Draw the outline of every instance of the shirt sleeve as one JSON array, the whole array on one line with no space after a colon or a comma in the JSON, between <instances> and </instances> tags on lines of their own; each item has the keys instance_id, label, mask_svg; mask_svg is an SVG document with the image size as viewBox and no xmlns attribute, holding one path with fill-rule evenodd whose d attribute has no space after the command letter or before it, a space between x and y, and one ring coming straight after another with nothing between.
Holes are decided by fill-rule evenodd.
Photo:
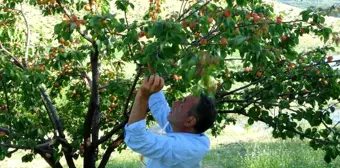
<instances>
[{"instance_id":1,"label":"shirt sleeve","mask_svg":"<svg viewBox=\"0 0 340 168\"><path fill-rule=\"evenodd\" d=\"M162 90L158 92L151 95L148 102L149 109L150 109L153 116L157 122L161 127L161 128L165 128L164 127L167 123L168 122L167 117L169 114L171 109L170 108L168 103L167 102L163 92L162 93ZM165 129L166 133L171 132L171 128L169 124Z\"/></svg>"},{"instance_id":2,"label":"shirt sleeve","mask_svg":"<svg viewBox=\"0 0 340 168\"><path fill-rule=\"evenodd\" d=\"M124 141L128 147L132 149L134 151L143 155L148 158L153 159L160 159L164 162L167 163L171 163L172 157L172 147L174 143L174 138L172 137L164 136L152 133L146 130L146 119L139 121L129 125L125 125L125 136Z\"/></svg>"}]
</instances>

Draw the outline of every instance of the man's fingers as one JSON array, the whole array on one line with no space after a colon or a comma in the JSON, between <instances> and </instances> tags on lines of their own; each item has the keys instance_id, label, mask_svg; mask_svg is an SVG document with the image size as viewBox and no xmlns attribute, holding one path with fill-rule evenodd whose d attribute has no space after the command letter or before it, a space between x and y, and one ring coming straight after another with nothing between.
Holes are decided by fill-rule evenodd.
<instances>
[{"instance_id":1,"label":"man's fingers","mask_svg":"<svg viewBox=\"0 0 340 168\"><path fill-rule=\"evenodd\" d=\"M158 75L155 75L154 83L152 84L151 89L153 91L157 90L161 82L160 78L161 79Z\"/></svg>"},{"instance_id":2,"label":"man's fingers","mask_svg":"<svg viewBox=\"0 0 340 168\"><path fill-rule=\"evenodd\" d=\"M164 86L164 79L162 78L160 78L161 81L160 82L159 89L162 89Z\"/></svg>"},{"instance_id":3,"label":"man's fingers","mask_svg":"<svg viewBox=\"0 0 340 168\"><path fill-rule=\"evenodd\" d=\"M149 78L148 82L148 86L151 88L154 82L155 76L156 75L151 75Z\"/></svg>"},{"instance_id":4,"label":"man's fingers","mask_svg":"<svg viewBox=\"0 0 340 168\"><path fill-rule=\"evenodd\" d=\"M150 77L145 77L143 81L143 85L144 85L148 84L149 78Z\"/></svg>"}]
</instances>

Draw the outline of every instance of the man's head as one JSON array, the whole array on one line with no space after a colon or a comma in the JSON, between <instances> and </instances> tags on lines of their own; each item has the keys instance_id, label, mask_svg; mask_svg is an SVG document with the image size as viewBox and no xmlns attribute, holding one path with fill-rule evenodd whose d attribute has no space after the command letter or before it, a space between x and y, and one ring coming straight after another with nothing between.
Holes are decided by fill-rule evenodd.
<instances>
[{"instance_id":1,"label":"man's head","mask_svg":"<svg viewBox=\"0 0 340 168\"><path fill-rule=\"evenodd\" d=\"M202 94L201 93L200 98L190 95L180 100L173 102L173 106L171 111L168 116L168 120L172 127L174 132L178 132L199 133L203 133L212 126L216 118L216 109L212 99Z\"/></svg>"}]
</instances>

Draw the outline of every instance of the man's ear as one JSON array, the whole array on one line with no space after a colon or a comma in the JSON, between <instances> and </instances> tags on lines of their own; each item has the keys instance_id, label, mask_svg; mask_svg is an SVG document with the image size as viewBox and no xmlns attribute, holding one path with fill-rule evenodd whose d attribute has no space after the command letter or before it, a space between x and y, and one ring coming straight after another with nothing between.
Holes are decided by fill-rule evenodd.
<instances>
[{"instance_id":1,"label":"man's ear","mask_svg":"<svg viewBox=\"0 0 340 168\"><path fill-rule=\"evenodd\" d=\"M184 125L187 127L192 127L197 123L197 119L195 117L191 116L189 117L188 117Z\"/></svg>"}]
</instances>

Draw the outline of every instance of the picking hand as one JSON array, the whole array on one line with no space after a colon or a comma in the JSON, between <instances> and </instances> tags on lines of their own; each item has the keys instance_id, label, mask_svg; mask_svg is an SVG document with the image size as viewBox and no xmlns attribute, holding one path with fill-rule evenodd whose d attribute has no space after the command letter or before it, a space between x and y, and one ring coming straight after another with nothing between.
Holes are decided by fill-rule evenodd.
<instances>
[{"instance_id":1,"label":"picking hand","mask_svg":"<svg viewBox=\"0 0 340 168\"><path fill-rule=\"evenodd\" d=\"M150 96L150 95L159 91L163 88L164 84L164 79L161 77L157 75L152 75L148 78L145 78L142 85L139 90L140 91L142 95L146 96Z\"/></svg>"}]
</instances>

